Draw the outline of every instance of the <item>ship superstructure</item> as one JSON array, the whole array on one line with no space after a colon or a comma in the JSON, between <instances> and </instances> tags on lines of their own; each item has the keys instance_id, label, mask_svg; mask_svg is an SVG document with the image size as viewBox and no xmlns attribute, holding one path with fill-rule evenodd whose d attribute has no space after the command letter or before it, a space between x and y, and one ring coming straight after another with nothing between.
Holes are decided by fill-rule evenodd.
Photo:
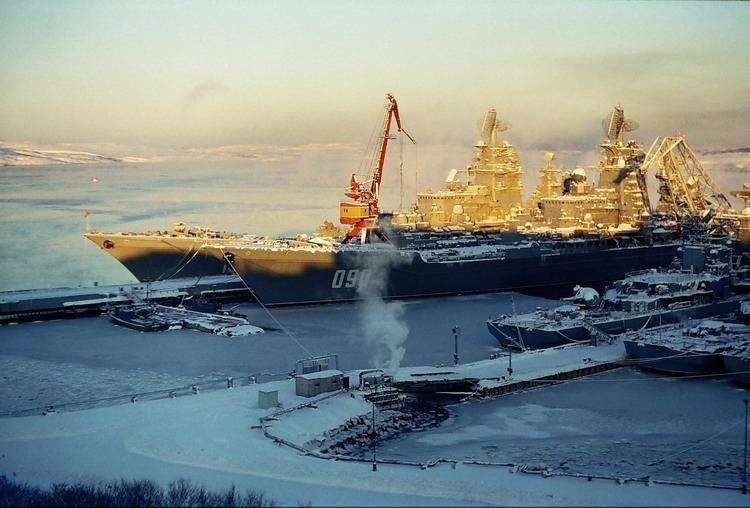
<instances>
[{"instance_id":1,"label":"ship superstructure","mask_svg":"<svg viewBox=\"0 0 750 508\"><path fill-rule=\"evenodd\" d=\"M507 140L498 141L498 135L509 128L509 124L497 118L496 110L490 109L485 118L482 131L482 140L475 145L477 152L474 162L465 168L466 180L460 180L459 170L450 170L444 190L419 193L413 212L394 216L394 223L400 227L418 229L451 227L489 232L507 231L544 232L551 230L565 235L614 235L639 229L648 218L648 195L645 181L637 170L646 154L634 140L625 140L625 133L635 129L636 123L625 118L623 109L617 106L605 122L606 139L601 145L601 158L597 167L587 169L579 168L566 171L553 166L554 152L546 153L546 166L542 169L540 182L524 206L521 162L515 147Z\"/></svg>"},{"instance_id":2,"label":"ship superstructure","mask_svg":"<svg viewBox=\"0 0 750 508\"><path fill-rule=\"evenodd\" d=\"M473 162L462 171L468 179L462 180L458 170L452 169L445 180L445 189L435 192L420 192L411 213L399 213L392 219L396 226L413 229L424 230L452 226L467 230L481 229L488 232L515 230L517 226L525 223L527 218L522 208L523 174L520 157L510 141L498 139L499 134L509 128L509 124L497 118L496 109L489 110L485 117L482 130L482 138L475 146L477 153Z\"/></svg>"}]
</instances>

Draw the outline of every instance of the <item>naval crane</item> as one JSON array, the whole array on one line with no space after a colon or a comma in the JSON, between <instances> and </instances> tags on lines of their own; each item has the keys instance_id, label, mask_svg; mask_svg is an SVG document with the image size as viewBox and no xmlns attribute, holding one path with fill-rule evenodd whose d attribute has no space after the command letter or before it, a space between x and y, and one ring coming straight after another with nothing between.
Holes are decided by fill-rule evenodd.
<instances>
[{"instance_id":1,"label":"naval crane","mask_svg":"<svg viewBox=\"0 0 750 508\"><path fill-rule=\"evenodd\" d=\"M660 196L657 211L678 220L688 217L696 219L707 226L711 232L723 230L727 214L731 215L732 209L730 202L701 163L683 135L678 134L671 136L657 137L646 155L640 171L645 173L651 166L657 166L655 176L659 184L658 191Z\"/></svg>"},{"instance_id":2,"label":"naval crane","mask_svg":"<svg viewBox=\"0 0 750 508\"><path fill-rule=\"evenodd\" d=\"M352 173L349 188L345 191L345 195L355 201L341 201L340 206L340 223L353 226L347 233L345 241L352 239L364 231L374 223L379 213L379 195L387 149L389 139L396 139L390 136L390 132L392 121L395 117L398 132L405 134L412 143L416 144L415 140L402 128L397 101L392 94L387 94L386 113L382 133L379 139L376 163L371 177L366 181L362 182L357 178L357 173Z\"/></svg>"}]
</instances>

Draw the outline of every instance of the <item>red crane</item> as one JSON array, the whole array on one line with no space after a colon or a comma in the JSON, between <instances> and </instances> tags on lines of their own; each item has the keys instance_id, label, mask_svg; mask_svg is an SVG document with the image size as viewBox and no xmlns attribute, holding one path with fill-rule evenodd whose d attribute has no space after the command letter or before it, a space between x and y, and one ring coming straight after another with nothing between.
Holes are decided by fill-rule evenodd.
<instances>
[{"instance_id":1,"label":"red crane","mask_svg":"<svg viewBox=\"0 0 750 508\"><path fill-rule=\"evenodd\" d=\"M348 190L344 192L346 196L354 200L354 202L340 202L340 223L353 225L346 237L347 240L357 236L363 229L373 224L379 213L379 194L388 143L389 139L395 139L390 136L391 120L395 117L398 131L406 135L413 143L417 143L401 126L397 100L389 93L387 97L388 103L382 134L379 139L378 154L376 163L371 180L364 182L359 181L356 174L352 174Z\"/></svg>"}]
</instances>

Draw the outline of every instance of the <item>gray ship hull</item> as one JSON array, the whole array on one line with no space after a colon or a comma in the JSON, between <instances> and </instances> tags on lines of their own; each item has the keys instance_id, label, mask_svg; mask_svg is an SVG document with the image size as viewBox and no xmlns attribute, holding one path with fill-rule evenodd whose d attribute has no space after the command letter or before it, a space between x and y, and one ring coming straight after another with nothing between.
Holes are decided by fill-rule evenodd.
<instances>
[{"instance_id":1,"label":"gray ship hull","mask_svg":"<svg viewBox=\"0 0 750 508\"><path fill-rule=\"evenodd\" d=\"M625 340L624 344L628 357L637 361L638 367L658 372L673 375L700 375L719 374L725 371L721 353L705 353L689 351L682 351L655 344L649 344L637 341Z\"/></svg>"},{"instance_id":2,"label":"gray ship hull","mask_svg":"<svg viewBox=\"0 0 750 508\"><path fill-rule=\"evenodd\" d=\"M504 291L518 291L546 296L563 296L578 284L601 287L635 270L668 265L677 251L678 243L617 249L613 248L584 252L565 252L544 255L537 249L510 251L502 257L472 260L427 260L417 252L405 250L389 251L349 251L327 254L263 252L256 250L222 252L231 255L233 267L264 304L273 305L319 303L360 300L372 296L388 298L402 298Z\"/></svg>"},{"instance_id":3,"label":"gray ship hull","mask_svg":"<svg viewBox=\"0 0 750 508\"><path fill-rule=\"evenodd\" d=\"M610 320L602 319L590 321L596 328L608 334L618 334L643 328L649 328L665 324L672 324L679 323L688 319L700 319L733 312L739 308L740 300L735 297L725 300L673 310L668 309L641 314L633 314L627 317ZM508 323L503 323L501 319L487 320L488 331L506 348L514 348L539 349L558 346L578 342L583 342L591 340L591 332L581 325L549 329L519 326Z\"/></svg>"},{"instance_id":4,"label":"gray ship hull","mask_svg":"<svg viewBox=\"0 0 750 508\"><path fill-rule=\"evenodd\" d=\"M474 259L465 257L461 249L444 249L435 255L427 248L392 247L385 249L365 245L339 249L304 249L260 248L243 246L243 241L182 237L88 233L87 237L117 259L141 281L238 273L257 299L267 305L286 305L352 301L375 295L387 298L401 298L503 291L518 291L552 297L565 296L576 283L599 288L633 271L668 265L676 254L680 243L670 242L647 245L628 239L612 239L604 241L557 241L553 248L536 245L515 247L498 243L497 255Z\"/></svg>"},{"instance_id":5,"label":"gray ship hull","mask_svg":"<svg viewBox=\"0 0 750 508\"><path fill-rule=\"evenodd\" d=\"M179 235L117 234L94 233L86 233L86 237L115 258L141 282L152 282L180 278L190 278L231 274L231 271L222 260L209 254L205 247L218 239Z\"/></svg>"},{"instance_id":6,"label":"gray ship hull","mask_svg":"<svg viewBox=\"0 0 750 508\"><path fill-rule=\"evenodd\" d=\"M746 386L750 386L750 357L745 356L743 357L734 356L730 354L723 354L722 358L725 369L732 374L732 379L741 384Z\"/></svg>"}]
</instances>

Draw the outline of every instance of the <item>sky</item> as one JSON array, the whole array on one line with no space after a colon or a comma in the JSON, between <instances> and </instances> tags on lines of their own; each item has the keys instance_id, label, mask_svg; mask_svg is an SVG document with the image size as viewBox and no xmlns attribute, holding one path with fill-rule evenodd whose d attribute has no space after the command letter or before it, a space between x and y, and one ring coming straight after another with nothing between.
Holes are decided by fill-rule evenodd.
<instances>
[{"instance_id":1,"label":"sky","mask_svg":"<svg viewBox=\"0 0 750 508\"><path fill-rule=\"evenodd\" d=\"M625 2L341 1L97 1L1 0L0 5L0 140L46 143L110 143L180 150L240 144L364 143L381 117L386 92L396 95L406 127L421 144L470 146L478 139L478 123L489 106L514 127L506 136L521 148L589 149L602 138L601 121L618 102L642 127L635 136L648 146L655 136L682 132L697 147L750 147L750 65L746 62L750 39L750 3L725 2Z\"/></svg>"}]
</instances>

